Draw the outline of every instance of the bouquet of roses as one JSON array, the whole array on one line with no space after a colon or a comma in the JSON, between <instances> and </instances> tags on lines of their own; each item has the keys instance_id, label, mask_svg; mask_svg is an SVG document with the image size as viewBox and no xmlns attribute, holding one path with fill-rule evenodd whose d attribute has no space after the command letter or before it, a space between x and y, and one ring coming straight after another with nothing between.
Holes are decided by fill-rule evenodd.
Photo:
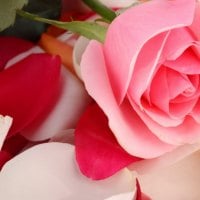
<instances>
[{"instance_id":1,"label":"bouquet of roses","mask_svg":"<svg viewBox=\"0 0 200 200\"><path fill-rule=\"evenodd\" d=\"M199 186L200 182L200 57L200 2L196 0L150 0L146 1L126 0L94 0L72 1L68 0L56 1L7 0L1 2L0 11L0 70L0 168L0 199L5 200L113 200L200 200ZM50 19L45 13L51 13Z\"/></svg>"}]
</instances>

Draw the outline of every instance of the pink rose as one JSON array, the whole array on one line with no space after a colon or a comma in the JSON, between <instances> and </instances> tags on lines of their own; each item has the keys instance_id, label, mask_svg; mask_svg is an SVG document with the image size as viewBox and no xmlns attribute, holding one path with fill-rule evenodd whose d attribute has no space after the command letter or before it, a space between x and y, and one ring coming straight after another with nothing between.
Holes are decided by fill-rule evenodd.
<instances>
[{"instance_id":1,"label":"pink rose","mask_svg":"<svg viewBox=\"0 0 200 200\"><path fill-rule=\"evenodd\" d=\"M145 158L154 158L171 151L185 144L191 144L198 143L200 136L200 103L199 99L200 91L200 66L200 50L199 46L200 32L200 4L194 0L176 0L172 1L160 0L153 0L131 8L127 10L113 21L109 26L104 45L96 41L91 41L84 52L81 63L82 76L86 87L89 93L96 101L109 119L109 126L120 144L128 153L135 156Z\"/></svg>"}]
</instances>

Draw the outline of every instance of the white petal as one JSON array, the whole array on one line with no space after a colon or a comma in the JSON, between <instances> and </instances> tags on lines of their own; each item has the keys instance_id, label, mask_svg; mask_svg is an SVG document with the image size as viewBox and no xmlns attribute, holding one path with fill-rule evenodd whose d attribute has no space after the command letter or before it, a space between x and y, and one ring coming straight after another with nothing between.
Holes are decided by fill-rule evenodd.
<instances>
[{"instance_id":1,"label":"white petal","mask_svg":"<svg viewBox=\"0 0 200 200\"><path fill-rule=\"evenodd\" d=\"M106 199L104 200L134 200L135 198L134 197L134 193L136 193L136 192L135 190L133 194L133 192L129 193L127 193L116 195Z\"/></svg>"},{"instance_id":2,"label":"white petal","mask_svg":"<svg viewBox=\"0 0 200 200\"><path fill-rule=\"evenodd\" d=\"M199 171L200 163L200 151L195 153L181 161L171 166L161 170L157 170L156 172L144 175L138 177L143 192L148 195L154 200L196 200L200 199L200 192L199 188L200 184L200 169Z\"/></svg>"},{"instance_id":3,"label":"white petal","mask_svg":"<svg viewBox=\"0 0 200 200\"><path fill-rule=\"evenodd\" d=\"M118 8L127 7L131 5L136 2L138 1L136 0L108 0L110 1L106 0L100 0L103 4L109 7L113 7L117 8L116 7Z\"/></svg>"},{"instance_id":4,"label":"white petal","mask_svg":"<svg viewBox=\"0 0 200 200\"><path fill-rule=\"evenodd\" d=\"M75 44L73 51L73 62L75 71L79 78L82 80L80 65L81 60L82 56L82 55L90 40L82 36L78 38L76 43Z\"/></svg>"},{"instance_id":5,"label":"white petal","mask_svg":"<svg viewBox=\"0 0 200 200\"><path fill-rule=\"evenodd\" d=\"M63 67L61 73L62 79L62 83L60 95L55 105L51 109L50 113L48 113L48 116L42 116L38 118L35 121L25 128L21 134L30 140L34 141L47 139L52 137L61 131L66 129L75 128L76 124L83 112L86 107L90 101L90 99L86 91L80 81Z\"/></svg>"},{"instance_id":6,"label":"white petal","mask_svg":"<svg viewBox=\"0 0 200 200\"><path fill-rule=\"evenodd\" d=\"M159 157L152 159L143 160L139 162L137 162L129 166L129 169L137 171L137 173L142 174L151 173L176 163L177 162L183 159L189 155L200 149L200 143L195 143L197 144L190 144L181 146L171 152L169 152Z\"/></svg>"},{"instance_id":7,"label":"white petal","mask_svg":"<svg viewBox=\"0 0 200 200\"><path fill-rule=\"evenodd\" d=\"M0 116L0 148L1 150L4 141L11 126L12 122L12 118L8 116L5 116L5 117L1 115Z\"/></svg>"},{"instance_id":8,"label":"white petal","mask_svg":"<svg viewBox=\"0 0 200 200\"><path fill-rule=\"evenodd\" d=\"M4 166L0 174L0 199L5 200L81 200L101 200L117 194L129 192L133 190L135 184L135 180L129 171L125 169L108 179L100 181L93 181L85 177L80 173L74 158L74 147L68 144L58 143L47 143L38 145L22 153L11 160Z\"/></svg>"}]
</instances>

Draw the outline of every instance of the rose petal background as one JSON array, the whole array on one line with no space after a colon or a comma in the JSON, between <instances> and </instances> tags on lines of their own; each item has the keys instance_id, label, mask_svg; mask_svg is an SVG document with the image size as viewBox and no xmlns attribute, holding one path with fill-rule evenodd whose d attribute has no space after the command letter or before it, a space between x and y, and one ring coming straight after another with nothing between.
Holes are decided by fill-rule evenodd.
<instances>
[{"instance_id":1,"label":"rose petal background","mask_svg":"<svg viewBox=\"0 0 200 200\"><path fill-rule=\"evenodd\" d=\"M108 126L108 121L105 115L101 109L100 109L96 103L94 103L88 106L86 111L81 118L76 128L75 133L75 138L76 156L77 162L82 173L88 177L95 180L99 180L104 179L111 176L120 170L124 168L130 164L141 160L141 158L134 157L127 153L118 143L116 139L111 131Z\"/></svg>"},{"instance_id":2,"label":"rose petal background","mask_svg":"<svg viewBox=\"0 0 200 200\"><path fill-rule=\"evenodd\" d=\"M127 101L125 101L120 107L115 99L107 76L105 64L104 56L101 44L95 41L91 41L87 47L82 57L81 64L81 73L87 90L90 95L95 99L98 104L102 109L107 116L109 121L109 126L112 131L115 135L117 139L120 144L126 151L132 155L139 157L146 158L150 158L159 156L166 152L168 152L175 148L173 145L169 145L160 141L157 137L152 134L146 126L141 120ZM145 146L145 148L141 148L141 146Z\"/></svg>"},{"instance_id":3,"label":"rose petal background","mask_svg":"<svg viewBox=\"0 0 200 200\"><path fill-rule=\"evenodd\" d=\"M0 198L7 200L59 200L73 199L74 200L101 200L117 194L134 191L135 183L133 175L126 169L121 171L114 176L103 181L93 181L83 176L79 171L76 164L74 156L74 147L68 144L58 143L48 143L36 146L20 154L10 161L4 166L0 175Z\"/></svg>"},{"instance_id":4,"label":"rose petal background","mask_svg":"<svg viewBox=\"0 0 200 200\"><path fill-rule=\"evenodd\" d=\"M154 200L196 200L200 198L200 192L199 188L200 182L200 172L199 168L200 164L200 152L196 152L177 163L171 166L164 169L157 170L153 173L146 174L138 177L141 187L143 192L147 194Z\"/></svg>"}]
</instances>

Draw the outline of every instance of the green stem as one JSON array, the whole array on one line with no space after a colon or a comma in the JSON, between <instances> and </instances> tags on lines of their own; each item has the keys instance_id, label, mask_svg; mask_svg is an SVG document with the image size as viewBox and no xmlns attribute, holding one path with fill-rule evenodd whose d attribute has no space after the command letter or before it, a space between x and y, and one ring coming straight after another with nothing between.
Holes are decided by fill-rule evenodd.
<instances>
[{"instance_id":1,"label":"green stem","mask_svg":"<svg viewBox=\"0 0 200 200\"><path fill-rule=\"evenodd\" d=\"M112 22L113 20L116 16L115 12L110 9L97 0L83 0L84 3L88 6L94 11L101 16L107 20L107 21Z\"/></svg>"},{"instance_id":2,"label":"green stem","mask_svg":"<svg viewBox=\"0 0 200 200\"><path fill-rule=\"evenodd\" d=\"M37 15L29 13L25 11L21 10L17 10L16 13L21 16L31 20L37 21L49 24L65 30L69 30L70 31L86 37L89 39L94 39L102 43L104 42L105 37L107 29L107 28L98 24L94 22L80 21L64 22L43 18Z\"/></svg>"}]
</instances>

